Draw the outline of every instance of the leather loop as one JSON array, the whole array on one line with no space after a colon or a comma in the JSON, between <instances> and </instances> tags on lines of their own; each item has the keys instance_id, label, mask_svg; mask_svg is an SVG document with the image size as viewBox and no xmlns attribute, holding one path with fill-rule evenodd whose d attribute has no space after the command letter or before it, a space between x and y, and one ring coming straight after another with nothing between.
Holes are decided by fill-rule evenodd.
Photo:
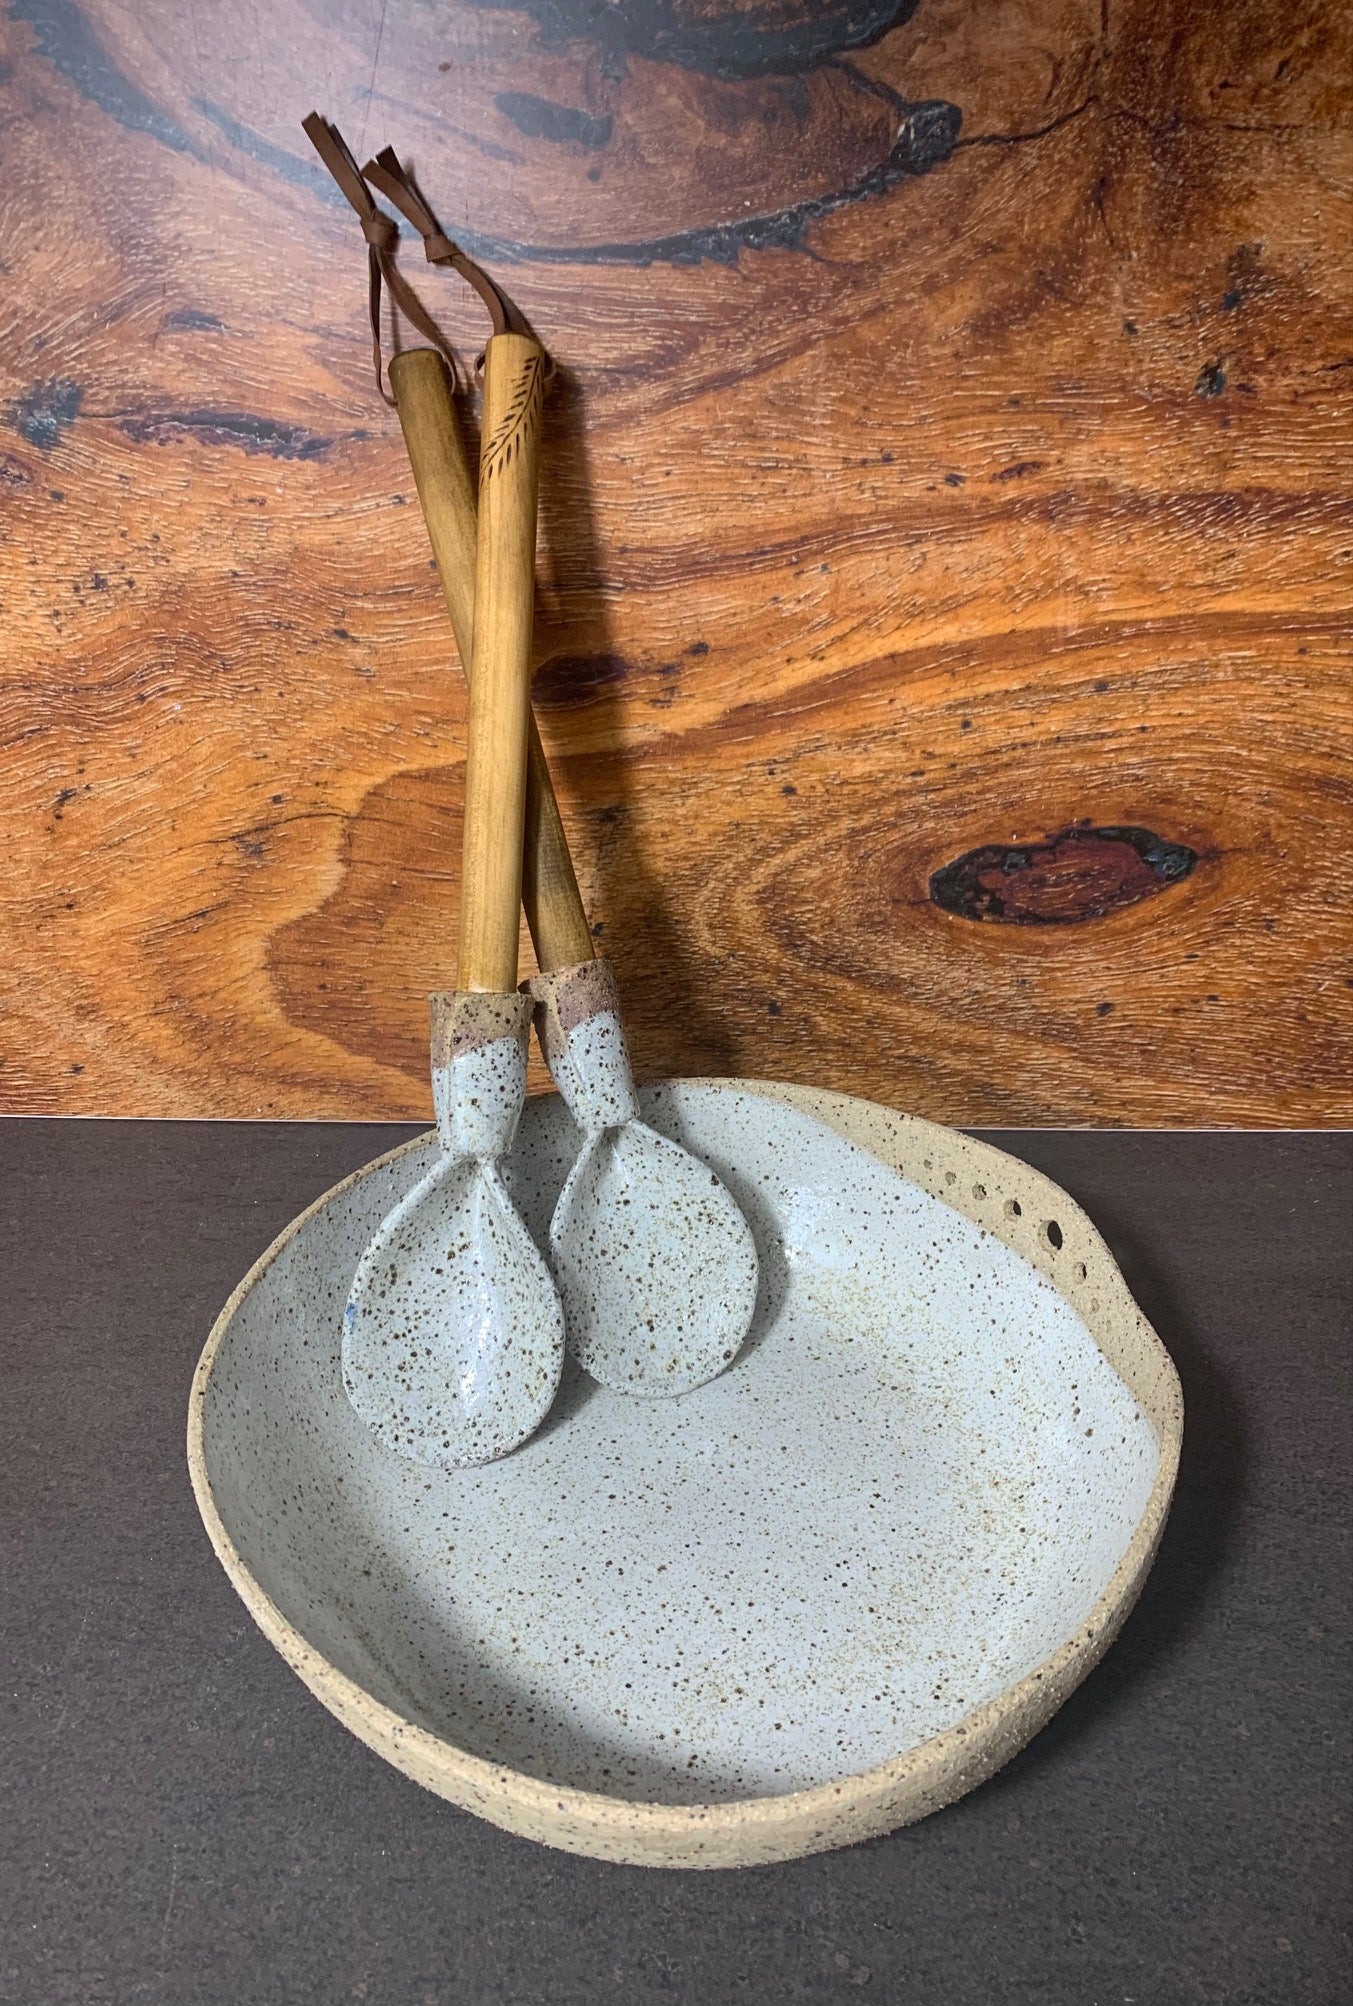
<instances>
[{"instance_id":1,"label":"leather loop","mask_svg":"<svg viewBox=\"0 0 1353 2006\"><path fill-rule=\"evenodd\" d=\"M479 296L488 311L494 335L510 332L529 333L527 326L487 273L446 235L394 150L387 147L360 169L336 126L313 111L302 124L324 165L357 215L369 251L369 305L375 374L381 397L390 405L395 401L385 387L381 335L381 293L383 284L396 308L447 361L454 382L459 377L455 353L420 298L399 269L394 255L399 238L398 225L378 207L370 190L374 185L422 237L428 262L455 270ZM546 355L546 382L556 373L553 359Z\"/></svg>"},{"instance_id":2,"label":"leather loop","mask_svg":"<svg viewBox=\"0 0 1353 2006\"><path fill-rule=\"evenodd\" d=\"M398 225L378 207L364 177L337 127L314 111L302 123L323 164L358 217L368 248L369 274L369 313L371 326L373 365L380 394L388 405L395 401L385 387L381 331L381 296L383 283L395 305L429 343L443 355L455 381L458 367L454 351L412 287L398 269L394 254L399 237Z\"/></svg>"},{"instance_id":3,"label":"leather loop","mask_svg":"<svg viewBox=\"0 0 1353 2006\"><path fill-rule=\"evenodd\" d=\"M388 199L423 238L426 255L430 263L446 265L457 272L479 295L489 313L494 334L526 331L518 325L510 305L484 270L470 258L445 234L418 188L392 148L386 147L360 171Z\"/></svg>"}]
</instances>

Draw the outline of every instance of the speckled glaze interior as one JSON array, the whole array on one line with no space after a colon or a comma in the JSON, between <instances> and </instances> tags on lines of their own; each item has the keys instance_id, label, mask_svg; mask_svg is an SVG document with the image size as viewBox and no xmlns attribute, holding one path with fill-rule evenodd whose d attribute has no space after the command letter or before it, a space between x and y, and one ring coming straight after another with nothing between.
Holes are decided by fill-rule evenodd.
<instances>
[{"instance_id":1,"label":"speckled glaze interior","mask_svg":"<svg viewBox=\"0 0 1353 2006\"><path fill-rule=\"evenodd\" d=\"M424 1785L516 1832L600 1857L667 1865L732 1865L792 1857L891 1829L961 1795L1021 1747L1098 1658L1131 1605L1154 1553L1176 1469L1183 1414L1175 1372L1089 1221L1057 1186L992 1147L847 1097L744 1082L682 1082L644 1090L643 1118L709 1163L737 1198L758 1240L762 1290L748 1339L727 1373L676 1401L641 1401L602 1389L571 1365L546 1424L522 1449L487 1467L446 1471L410 1465L381 1446L344 1398L339 1358L344 1297L355 1261L379 1220L431 1162L431 1137L373 1163L301 1215L245 1279L212 1331L193 1388L188 1449L197 1499L221 1560L261 1626L320 1698L360 1736ZM539 1244L581 1138L561 1100L530 1102L503 1174Z\"/></svg>"}]
</instances>

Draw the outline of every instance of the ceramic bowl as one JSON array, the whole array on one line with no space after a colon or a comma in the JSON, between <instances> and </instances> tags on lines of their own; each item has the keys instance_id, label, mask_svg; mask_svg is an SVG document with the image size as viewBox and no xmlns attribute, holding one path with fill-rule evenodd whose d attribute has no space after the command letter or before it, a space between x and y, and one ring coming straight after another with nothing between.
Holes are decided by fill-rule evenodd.
<instances>
[{"instance_id":1,"label":"ceramic bowl","mask_svg":"<svg viewBox=\"0 0 1353 2006\"><path fill-rule=\"evenodd\" d=\"M541 1432L514 1454L483 1468L443 1472L400 1461L369 1432L345 1399L340 1371L341 1310L358 1256L382 1217L432 1160L426 1136L360 1170L301 1214L241 1282L210 1335L192 1387L188 1452L197 1502L219 1557L256 1621L315 1694L359 1737L419 1783L510 1831L614 1861L708 1868L786 1859L883 1833L945 1805L985 1779L1036 1732L1103 1653L1135 1599L1155 1552L1177 1469L1183 1410L1175 1370L1089 1220L1055 1184L991 1146L852 1098L759 1082L667 1082L643 1091L644 1118L709 1162L737 1196L758 1240L762 1288L752 1332L729 1372L675 1402L605 1392L574 1368ZM540 1244L579 1137L559 1099L530 1102L506 1174Z\"/></svg>"}]
</instances>

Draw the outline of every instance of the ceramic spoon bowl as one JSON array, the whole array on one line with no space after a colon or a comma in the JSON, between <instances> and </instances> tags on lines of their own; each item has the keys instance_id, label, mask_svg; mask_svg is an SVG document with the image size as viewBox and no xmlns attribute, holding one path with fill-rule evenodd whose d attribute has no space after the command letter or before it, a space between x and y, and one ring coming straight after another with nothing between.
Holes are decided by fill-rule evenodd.
<instances>
[{"instance_id":1,"label":"ceramic spoon bowl","mask_svg":"<svg viewBox=\"0 0 1353 2006\"><path fill-rule=\"evenodd\" d=\"M564 1309L569 1345L582 1366L605 1387L643 1397L671 1397L689 1392L728 1368L750 1328L758 1295L758 1259L753 1234L727 1187L704 1162L642 1120L612 973L606 960L594 959L531 980L537 1030L553 1078L584 1139L552 1213L548 1237L551 1264Z\"/></svg>"},{"instance_id":2,"label":"ceramic spoon bowl","mask_svg":"<svg viewBox=\"0 0 1353 2006\"><path fill-rule=\"evenodd\" d=\"M350 1402L387 1449L448 1468L505 1454L539 1425L557 1390L564 1352L561 1307L541 1255L514 1208L498 1163L511 1147L524 1098L530 1009L522 997L450 993L432 996L432 1077L439 1150L434 1162L383 1220L358 1262L343 1316L342 1376Z\"/></svg>"}]
</instances>

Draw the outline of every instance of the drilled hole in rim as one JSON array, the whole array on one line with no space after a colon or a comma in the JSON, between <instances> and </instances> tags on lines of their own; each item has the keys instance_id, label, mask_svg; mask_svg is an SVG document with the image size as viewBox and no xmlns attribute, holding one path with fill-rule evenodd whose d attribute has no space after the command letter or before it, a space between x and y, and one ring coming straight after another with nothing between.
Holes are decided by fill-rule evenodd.
<instances>
[{"instance_id":1,"label":"drilled hole in rim","mask_svg":"<svg viewBox=\"0 0 1353 2006\"><path fill-rule=\"evenodd\" d=\"M981 1183L975 1183L972 1188L972 1195L974 1199L985 1200L988 1194L985 1185Z\"/></svg>"},{"instance_id":2,"label":"drilled hole in rim","mask_svg":"<svg viewBox=\"0 0 1353 2006\"><path fill-rule=\"evenodd\" d=\"M1063 1234L1059 1223L1055 1219L1045 1222L1044 1231L1049 1244L1056 1250L1060 1250L1063 1244Z\"/></svg>"},{"instance_id":3,"label":"drilled hole in rim","mask_svg":"<svg viewBox=\"0 0 1353 2006\"><path fill-rule=\"evenodd\" d=\"M1018 1200L1010 1199L1005 1202L1004 1212L1007 1218L1016 1218L1022 1216L1022 1207Z\"/></svg>"}]
</instances>

